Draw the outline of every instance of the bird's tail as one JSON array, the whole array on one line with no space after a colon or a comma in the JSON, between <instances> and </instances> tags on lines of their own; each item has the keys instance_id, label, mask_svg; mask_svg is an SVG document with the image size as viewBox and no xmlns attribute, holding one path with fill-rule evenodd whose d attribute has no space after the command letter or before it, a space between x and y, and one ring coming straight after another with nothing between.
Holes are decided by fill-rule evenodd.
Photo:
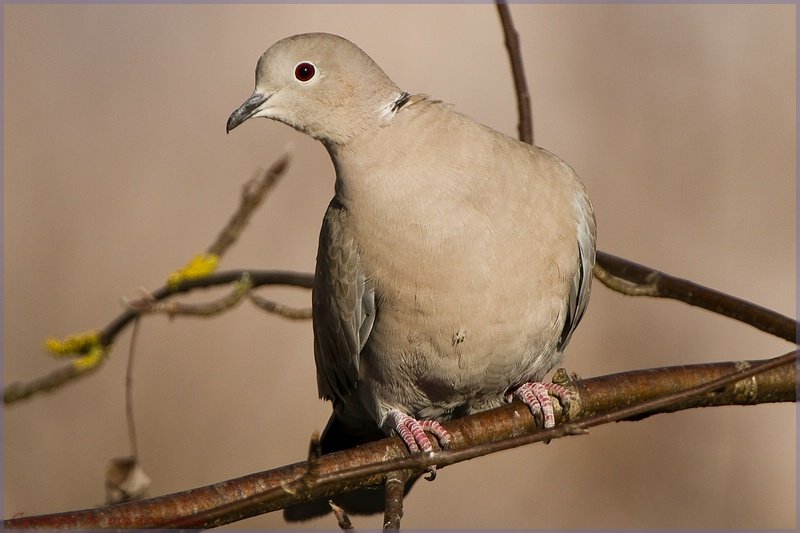
<instances>
[{"instance_id":1,"label":"bird's tail","mask_svg":"<svg viewBox=\"0 0 800 533\"><path fill-rule=\"evenodd\" d=\"M345 421L334 413L329 420L320 440L322 454L326 454L344 450L363 444L385 438L385 434L378 429L373 422L366 424L354 424L350 421ZM369 515L383 512L385 504L385 489L381 486L373 488L364 488L338 495L331 499L334 503L344 509L348 514L359 515ZM304 521L330 513L331 509L327 499L320 499L286 508L283 512L284 519L290 522ZM406 486L406 494L413 483L412 479Z\"/></svg>"}]
</instances>

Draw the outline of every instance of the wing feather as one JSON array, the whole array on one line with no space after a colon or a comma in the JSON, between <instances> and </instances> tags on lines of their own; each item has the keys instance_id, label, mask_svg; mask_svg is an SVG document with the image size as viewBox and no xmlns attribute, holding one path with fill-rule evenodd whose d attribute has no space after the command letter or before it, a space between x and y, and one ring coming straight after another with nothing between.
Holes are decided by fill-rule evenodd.
<instances>
[{"instance_id":1,"label":"wing feather","mask_svg":"<svg viewBox=\"0 0 800 533\"><path fill-rule=\"evenodd\" d=\"M367 287L367 280L361 268L358 246L347 227L347 212L334 198L327 209L320 235L315 277L312 293L314 347L319 395L323 398L340 401L356 388L359 369L359 355L371 331L375 316L375 304L374 291Z\"/></svg>"},{"instance_id":2,"label":"wing feather","mask_svg":"<svg viewBox=\"0 0 800 533\"><path fill-rule=\"evenodd\" d=\"M572 279L567 306L567 315L558 346L558 351L563 351L568 343L574 331L578 325L586 309L590 295L596 252L595 244L596 238L596 224L589 200L584 193L577 196L578 228L577 236L578 258L578 264Z\"/></svg>"}]
</instances>

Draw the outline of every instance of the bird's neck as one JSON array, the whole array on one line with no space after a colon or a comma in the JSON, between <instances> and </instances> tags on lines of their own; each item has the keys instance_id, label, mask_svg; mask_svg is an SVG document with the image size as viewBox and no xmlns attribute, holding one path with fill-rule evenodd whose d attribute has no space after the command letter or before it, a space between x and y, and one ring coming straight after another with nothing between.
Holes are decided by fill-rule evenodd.
<instances>
[{"instance_id":1,"label":"bird's neck","mask_svg":"<svg viewBox=\"0 0 800 533\"><path fill-rule=\"evenodd\" d=\"M365 139L373 137L376 132L392 122L397 113L407 105L411 95L393 86L371 92L359 101L359 106L355 109L345 105L331 109L330 113L324 119L324 126L309 128L300 130L321 141L332 155L346 151L348 146L357 145Z\"/></svg>"},{"instance_id":2,"label":"bird's neck","mask_svg":"<svg viewBox=\"0 0 800 533\"><path fill-rule=\"evenodd\" d=\"M437 200L436 195L451 197L450 193L436 183L455 168L459 178L471 179L470 173L458 171L458 167L466 165L463 161L443 160L437 156L438 152L429 148L436 143L447 145L452 132L461 130L471 124L464 124L463 116L453 113L449 106L425 96L398 92L384 108L384 113L371 129L345 143L325 143L336 170L336 194L343 204L371 204L382 209L402 208L401 203L421 198Z\"/></svg>"}]
</instances>

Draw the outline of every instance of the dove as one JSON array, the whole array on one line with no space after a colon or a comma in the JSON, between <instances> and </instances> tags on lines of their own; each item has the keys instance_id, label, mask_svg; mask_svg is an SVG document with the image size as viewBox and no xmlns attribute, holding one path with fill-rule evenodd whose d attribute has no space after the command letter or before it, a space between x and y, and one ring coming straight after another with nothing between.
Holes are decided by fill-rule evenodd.
<instances>
[{"instance_id":1,"label":"dove","mask_svg":"<svg viewBox=\"0 0 800 533\"><path fill-rule=\"evenodd\" d=\"M326 211L320 232L312 297L314 348L319 395L333 403L333 414L320 440L324 454L388 435L398 435L412 453L433 451L432 438L446 448L452 438L440 423L519 399L550 428L555 422L550 392L564 403L570 398L565 388L542 380L561 361L566 347L588 304L595 256L596 227L593 209L585 188L571 167L549 151L524 143L481 124L437 99L401 90L365 52L345 38L325 33L306 33L285 38L270 46L257 62L255 91L227 120L227 132L254 117L279 121L323 143L335 168L335 194Z\"/></svg>"}]
</instances>

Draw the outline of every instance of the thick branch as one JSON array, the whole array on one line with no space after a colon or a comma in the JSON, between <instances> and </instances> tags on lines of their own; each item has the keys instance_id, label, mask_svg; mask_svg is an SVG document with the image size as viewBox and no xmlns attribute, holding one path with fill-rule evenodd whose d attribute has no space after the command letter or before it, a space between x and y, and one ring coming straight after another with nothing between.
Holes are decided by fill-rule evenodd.
<instances>
[{"instance_id":1,"label":"thick branch","mask_svg":"<svg viewBox=\"0 0 800 533\"><path fill-rule=\"evenodd\" d=\"M213 527L314 499L330 497L342 491L384 483L388 472L409 469L419 472L431 463L440 467L534 441L546 440L583 432L583 428L622 419L634 419L657 413L706 406L796 401L796 351L785 356L764 362L735 362L695 365L636 371L572 382L576 392L576 399L569 408L569 422L547 431L538 430L528 408L517 403L449 422L446 427L453 437L453 451L437 452L429 456L417 455L409 457L400 439L392 438L320 457L314 461L313 480L308 477L308 462L303 462L188 491L139 502L122 504L105 508L11 519L4 522L7 528ZM717 380L721 377L737 383L723 388Z\"/></svg>"}]
</instances>

